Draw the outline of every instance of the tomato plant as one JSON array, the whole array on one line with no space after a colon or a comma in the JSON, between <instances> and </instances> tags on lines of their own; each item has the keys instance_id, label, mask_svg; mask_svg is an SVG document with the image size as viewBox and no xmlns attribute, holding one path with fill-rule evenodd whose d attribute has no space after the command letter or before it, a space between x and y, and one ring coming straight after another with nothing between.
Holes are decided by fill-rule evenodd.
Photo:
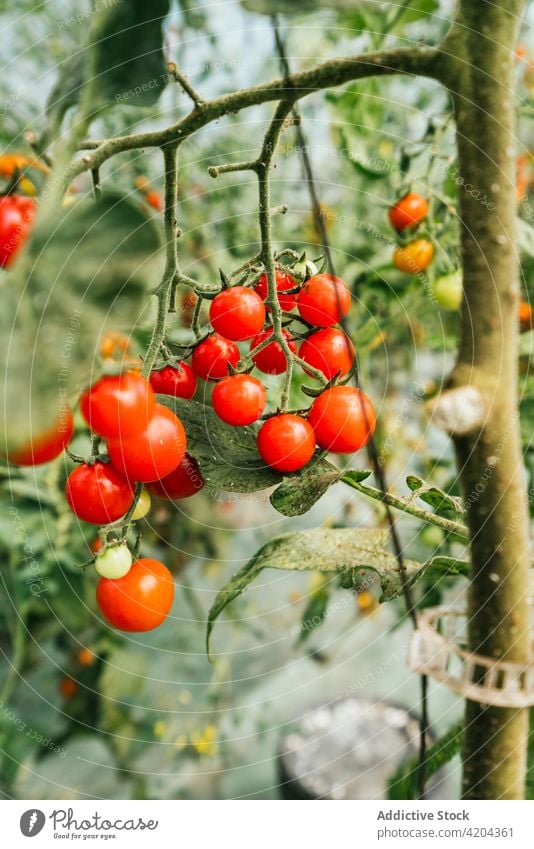
<instances>
[{"instance_id":1,"label":"tomato plant","mask_svg":"<svg viewBox=\"0 0 534 849\"><path fill-rule=\"evenodd\" d=\"M111 464L106 464L100 461L89 464L80 464L68 477L65 493L69 506L78 518L84 521L100 525L115 521L123 516L130 507L133 501L133 487Z\"/></svg>"},{"instance_id":2,"label":"tomato plant","mask_svg":"<svg viewBox=\"0 0 534 849\"><path fill-rule=\"evenodd\" d=\"M281 374L287 370L287 362L285 354L279 342L274 341L268 344L256 353L253 357L253 361L258 370L266 374ZM262 330L251 342L250 347L251 351L260 346L270 337L274 334L272 329ZM286 340L289 348L292 353L296 355L297 347L289 332L284 330L282 333Z\"/></svg>"},{"instance_id":3,"label":"tomato plant","mask_svg":"<svg viewBox=\"0 0 534 849\"><path fill-rule=\"evenodd\" d=\"M114 579L101 577L97 585L96 593L97 603L102 615L111 625L119 630L130 632L143 632L151 630L159 626L167 616L171 608L174 596L174 584L171 573L160 561L148 558L141 558L134 563L124 576Z\"/></svg>"},{"instance_id":4,"label":"tomato plant","mask_svg":"<svg viewBox=\"0 0 534 849\"><path fill-rule=\"evenodd\" d=\"M129 480L141 482L151 482L166 476L178 466L184 456L186 447L186 435L182 424L175 414L166 407L157 404L153 414L144 430L126 439L122 438L107 439L107 447L111 461L117 470Z\"/></svg>"},{"instance_id":5,"label":"tomato plant","mask_svg":"<svg viewBox=\"0 0 534 849\"><path fill-rule=\"evenodd\" d=\"M333 328L325 328L310 335L302 342L299 352L300 357L308 364L321 371L328 380L338 375L343 378L353 366L355 357L354 347L351 340L343 331Z\"/></svg>"},{"instance_id":6,"label":"tomato plant","mask_svg":"<svg viewBox=\"0 0 534 849\"><path fill-rule=\"evenodd\" d=\"M209 336L195 347L192 357L192 367L196 375L204 379L213 381L218 380L228 375L228 365L236 366L240 357L239 349L235 343L215 333Z\"/></svg>"},{"instance_id":7,"label":"tomato plant","mask_svg":"<svg viewBox=\"0 0 534 849\"><path fill-rule=\"evenodd\" d=\"M13 261L28 235L36 209L35 200L21 195L7 195L0 197L0 267L8 267Z\"/></svg>"},{"instance_id":8,"label":"tomato plant","mask_svg":"<svg viewBox=\"0 0 534 849\"><path fill-rule=\"evenodd\" d=\"M413 229L426 218L429 209L428 202L425 198L418 194L413 192L409 192L392 206L389 211L389 218L392 225L399 233L407 229Z\"/></svg>"},{"instance_id":9,"label":"tomato plant","mask_svg":"<svg viewBox=\"0 0 534 849\"><path fill-rule=\"evenodd\" d=\"M311 407L308 420L314 431L317 443L321 448L337 453L351 453L357 451L366 445L374 431L376 420L374 409L369 399L361 390L347 386L334 386L320 394L314 401Z\"/></svg>"},{"instance_id":10,"label":"tomato plant","mask_svg":"<svg viewBox=\"0 0 534 849\"><path fill-rule=\"evenodd\" d=\"M279 306L284 311L289 312L295 308L297 301L298 292L292 291L299 287L289 273L276 270L275 275ZM268 296L268 286L267 277L264 273L260 278L255 286L255 290L264 302ZM269 308L266 304L266 310L269 311Z\"/></svg>"},{"instance_id":11,"label":"tomato plant","mask_svg":"<svg viewBox=\"0 0 534 849\"><path fill-rule=\"evenodd\" d=\"M190 398L194 396L197 384L195 374L191 366L185 362L180 362L178 366L167 365L160 369L153 371L150 376L150 383L155 393L170 395L175 397Z\"/></svg>"},{"instance_id":12,"label":"tomato plant","mask_svg":"<svg viewBox=\"0 0 534 849\"><path fill-rule=\"evenodd\" d=\"M434 248L432 242L426 239L419 239L405 245L396 248L393 255L393 260L394 264L399 270L409 274L417 274L425 271L432 261L434 254Z\"/></svg>"},{"instance_id":13,"label":"tomato plant","mask_svg":"<svg viewBox=\"0 0 534 849\"><path fill-rule=\"evenodd\" d=\"M294 472L304 467L310 460L314 453L316 442L313 430L309 422L300 416L292 414L281 414L270 417L261 427L258 434L258 449L261 456L267 465L281 472Z\"/></svg>"},{"instance_id":14,"label":"tomato plant","mask_svg":"<svg viewBox=\"0 0 534 849\"><path fill-rule=\"evenodd\" d=\"M256 421L261 415L264 409L266 401L266 391L262 383L256 378L247 374L239 374L225 378L215 385L212 397L213 408L217 414L224 422L236 426L248 425Z\"/></svg>"},{"instance_id":15,"label":"tomato plant","mask_svg":"<svg viewBox=\"0 0 534 849\"><path fill-rule=\"evenodd\" d=\"M222 336L233 341L241 341L249 339L256 335L263 327L266 314L263 300L257 292L242 286L235 286L223 291L215 297L210 306L210 321L215 331Z\"/></svg>"},{"instance_id":16,"label":"tomato plant","mask_svg":"<svg viewBox=\"0 0 534 849\"><path fill-rule=\"evenodd\" d=\"M160 479L148 484L147 488L154 495L160 498L172 500L186 498L190 497L200 491L204 487L204 482L197 462L193 457L186 453L180 463L174 470L164 477Z\"/></svg>"},{"instance_id":17,"label":"tomato plant","mask_svg":"<svg viewBox=\"0 0 534 849\"><path fill-rule=\"evenodd\" d=\"M153 390L147 380L137 372L126 372L115 376L105 376L83 394L80 404L82 413L87 423L96 433L105 438L130 437L144 430L155 408L155 398Z\"/></svg>"},{"instance_id":18,"label":"tomato plant","mask_svg":"<svg viewBox=\"0 0 534 849\"><path fill-rule=\"evenodd\" d=\"M349 310L351 301L350 293L347 286L341 279L329 274L318 274L307 281L303 286L299 294L297 304L300 316L308 323L320 327L328 327L337 323L346 316Z\"/></svg>"}]
</instances>

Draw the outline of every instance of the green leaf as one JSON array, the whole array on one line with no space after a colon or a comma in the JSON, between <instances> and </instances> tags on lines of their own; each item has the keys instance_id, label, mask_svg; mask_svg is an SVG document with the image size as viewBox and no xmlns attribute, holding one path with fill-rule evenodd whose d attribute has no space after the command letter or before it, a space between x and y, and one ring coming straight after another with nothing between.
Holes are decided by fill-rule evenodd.
<instances>
[{"instance_id":1,"label":"green leaf","mask_svg":"<svg viewBox=\"0 0 534 849\"><path fill-rule=\"evenodd\" d=\"M389 538L389 532L385 530L342 528L344 529L318 528L280 536L264 545L255 555L218 593L208 615L207 632L207 648L209 656L210 637L216 620L225 607L242 593L264 568L270 568L294 571L315 571L340 574L346 587L350 586L356 590L364 588L368 585L367 569L375 572L380 580L382 592L381 601L387 601L399 596L402 590L396 557L383 548ZM409 580L414 581L424 570L422 565L406 559L405 564Z\"/></svg>"},{"instance_id":2,"label":"green leaf","mask_svg":"<svg viewBox=\"0 0 534 849\"><path fill-rule=\"evenodd\" d=\"M454 758L460 752L463 732L463 726L459 724L454 727L427 750L425 761L425 771L427 780L437 773L440 769ZM388 783L388 800L415 800L418 796L418 757L416 756L400 766L398 770Z\"/></svg>"},{"instance_id":3,"label":"green leaf","mask_svg":"<svg viewBox=\"0 0 534 849\"><path fill-rule=\"evenodd\" d=\"M431 559L425 566L425 571L429 571L434 575L441 577L460 575L469 577L471 567L469 561L462 560L452 557L440 555Z\"/></svg>"},{"instance_id":4,"label":"green leaf","mask_svg":"<svg viewBox=\"0 0 534 849\"><path fill-rule=\"evenodd\" d=\"M414 494L414 496L433 507L438 513L445 512L453 512L462 516L464 512L461 499L449 495L442 490L434 486L429 484L422 479L411 474L406 480L407 485Z\"/></svg>"},{"instance_id":5,"label":"green leaf","mask_svg":"<svg viewBox=\"0 0 534 849\"><path fill-rule=\"evenodd\" d=\"M49 126L49 135L55 138L67 109L77 104L85 82L94 80L95 110L101 106L118 103L137 106L151 106L156 103L167 82L166 66L163 51L163 24L169 12L170 0L154 0L149 5L140 0L98 4L92 15L88 43L84 48L76 52L63 63L59 77L48 98L46 110Z\"/></svg>"},{"instance_id":6,"label":"green leaf","mask_svg":"<svg viewBox=\"0 0 534 849\"><path fill-rule=\"evenodd\" d=\"M304 643L317 628L324 622L327 612L330 594L327 586L322 586L312 595L303 612L299 633L297 641L297 645Z\"/></svg>"},{"instance_id":7,"label":"green leaf","mask_svg":"<svg viewBox=\"0 0 534 849\"><path fill-rule=\"evenodd\" d=\"M317 458L310 463L299 473L286 478L270 497L271 505L284 516L297 516L306 513L343 474L330 463L322 458Z\"/></svg>"},{"instance_id":8,"label":"green leaf","mask_svg":"<svg viewBox=\"0 0 534 849\"><path fill-rule=\"evenodd\" d=\"M207 485L212 489L244 493L260 491L280 483L283 476L265 465L259 456L256 445L257 427L231 427L220 420L211 407L198 402L161 395L159 401L174 411L182 421L186 431L188 443L188 450L197 461Z\"/></svg>"}]
</instances>

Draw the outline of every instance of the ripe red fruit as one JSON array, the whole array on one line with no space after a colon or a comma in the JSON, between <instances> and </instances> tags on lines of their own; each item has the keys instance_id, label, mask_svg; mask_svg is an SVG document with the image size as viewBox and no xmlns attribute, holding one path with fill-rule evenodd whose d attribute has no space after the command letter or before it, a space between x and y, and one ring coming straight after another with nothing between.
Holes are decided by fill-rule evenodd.
<instances>
[{"instance_id":1,"label":"ripe red fruit","mask_svg":"<svg viewBox=\"0 0 534 849\"><path fill-rule=\"evenodd\" d=\"M241 286L235 286L224 290L215 297L210 306L210 321L215 331L225 338L235 341L242 341L252 337L261 330L265 322L265 306L261 298L254 290Z\"/></svg>"},{"instance_id":2,"label":"ripe red fruit","mask_svg":"<svg viewBox=\"0 0 534 849\"><path fill-rule=\"evenodd\" d=\"M295 306L297 302L297 293L287 293L287 290L296 288L296 283L289 273L286 273L276 270L275 274L277 293L278 291L278 299L280 307L283 311L291 311ZM266 273L260 277L254 288L264 302L268 295L268 283ZM266 306L266 311L270 310L269 306Z\"/></svg>"},{"instance_id":3,"label":"ripe red fruit","mask_svg":"<svg viewBox=\"0 0 534 849\"><path fill-rule=\"evenodd\" d=\"M36 202L31 198L19 195L5 195L0 198L0 267L8 267L28 236L30 227L36 210Z\"/></svg>"},{"instance_id":4,"label":"ripe red fruit","mask_svg":"<svg viewBox=\"0 0 534 849\"><path fill-rule=\"evenodd\" d=\"M266 464L281 472L294 472L306 465L314 453L316 442L312 427L306 420L297 415L285 413L271 417L261 426L257 439L259 453Z\"/></svg>"},{"instance_id":5,"label":"ripe red fruit","mask_svg":"<svg viewBox=\"0 0 534 849\"><path fill-rule=\"evenodd\" d=\"M178 466L184 456L186 447L186 435L182 423L174 413L163 405L156 404L153 414L145 430L127 439L108 439L107 446L109 455L114 466L128 479L139 482L150 482L166 476Z\"/></svg>"},{"instance_id":6,"label":"ripe red fruit","mask_svg":"<svg viewBox=\"0 0 534 849\"><path fill-rule=\"evenodd\" d=\"M326 378L330 381L338 372L342 376L346 375L352 367L355 357L354 347L351 340L343 331L332 328L325 328L314 333L302 342L299 352L300 357L309 365L323 372Z\"/></svg>"},{"instance_id":7,"label":"ripe red fruit","mask_svg":"<svg viewBox=\"0 0 534 849\"><path fill-rule=\"evenodd\" d=\"M126 575L117 579L100 578L97 585L96 598L99 609L109 624L120 630L130 632L145 632L158 627L164 620L170 611L174 596L174 585L171 573L160 561L144 558L135 562Z\"/></svg>"},{"instance_id":8,"label":"ripe red fruit","mask_svg":"<svg viewBox=\"0 0 534 849\"><path fill-rule=\"evenodd\" d=\"M63 677L59 683L58 687L60 695L65 699L69 699L73 698L76 694L78 690L78 686L77 682L73 679L68 677Z\"/></svg>"},{"instance_id":9,"label":"ripe red fruit","mask_svg":"<svg viewBox=\"0 0 534 849\"><path fill-rule=\"evenodd\" d=\"M339 278L329 274L317 274L304 283L298 298L297 305L300 316L310 324L320 327L327 327L337 323L349 312L351 299L349 290L345 283Z\"/></svg>"},{"instance_id":10,"label":"ripe red fruit","mask_svg":"<svg viewBox=\"0 0 534 849\"><path fill-rule=\"evenodd\" d=\"M154 371L150 374L150 383L154 392L159 394L163 394L188 399L192 398L195 394L197 383L194 371L191 366L184 362L180 362L179 366L174 366L168 365L161 369Z\"/></svg>"},{"instance_id":11,"label":"ripe red fruit","mask_svg":"<svg viewBox=\"0 0 534 849\"><path fill-rule=\"evenodd\" d=\"M74 424L72 412L67 405L61 412L55 424L44 432L39 433L18 449L9 453L8 459L12 463L24 466L34 466L46 463L58 457L68 445L72 437Z\"/></svg>"},{"instance_id":12,"label":"ripe red fruit","mask_svg":"<svg viewBox=\"0 0 534 849\"><path fill-rule=\"evenodd\" d=\"M427 200L417 193L408 193L389 209L389 215L390 223L399 233L408 228L413 229L427 216L429 207Z\"/></svg>"},{"instance_id":13,"label":"ripe red fruit","mask_svg":"<svg viewBox=\"0 0 534 849\"><path fill-rule=\"evenodd\" d=\"M155 404L155 396L149 382L137 372L131 371L119 375L103 377L82 395L80 406L82 414L93 431L105 438L128 438L144 430L154 410Z\"/></svg>"},{"instance_id":14,"label":"ripe red fruit","mask_svg":"<svg viewBox=\"0 0 534 849\"><path fill-rule=\"evenodd\" d=\"M122 476L112 465L98 461L93 464L80 464L68 477L65 490L67 501L71 510L79 519L98 525L103 525L115 521L123 516L128 510L133 502L134 492L131 483Z\"/></svg>"},{"instance_id":15,"label":"ripe red fruit","mask_svg":"<svg viewBox=\"0 0 534 849\"><path fill-rule=\"evenodd\" d=\"M148 484L147 488L149 492L159 498L173 500L187 498L195 494L201 490L205 483L200 471L197 461L193 457L186 453L181 462L175 470L165 477L161 479Z\"/></svg>"},{"instance_id":16,"label":"ripe red fruit","mask_svg":"<svg viewBox=\"0 0 534 849\"><path fill-rule=\"evenodd\" d=\"M206 380L214 381L228 376L228 364L235 366L240 358L239 347L233 342L215 333L207 337L194 349L192 357L192 366L196 375Z\"/></svg>"},{"instance_id":17,"label":"ripe red fruit","mask_svg":"<svg viewBox=\"0 0 534 849\"><path fill-rule=\"evenodd\" d=\"M326 390L314 400L308 415L309 424L313 427L318 445L322 448L337 453L353 453L366 445L375 429L376 415L370 399L359 389L347 386L336 386Z\"/></svg>"},{"instance_id":18,"label":"ripe red fruit","mask_svg":"<svg viewBox=\"0 0 534 849\"><path fill-rule=\"evenodd\" d=\"M256 378L247 374L240 374L226 377L215 386L212 396L212 406L219 417L228 424L236 426L242 426L254 423L261 415L266 405L266 390L262 383Z\"/></svg>"},{"instance_id":19,"label":"ripe red fruit","mask_svg":"<svg viewBox=\"0 0 534 849\"><path fill-rule=\"evenodd\" d=\"M253 361L258 369L265 374L280 374L286 371L287 363L285 355L279 343L275 341L268 345L253 357ZM273 328L264 330L254 337L250 344L250 350L252 350L273 334ZM294 354L297 350L296 343L292 340L289 332L284 330L283 334L288 342L289 347Z\"/></svg>"}]
</instances>

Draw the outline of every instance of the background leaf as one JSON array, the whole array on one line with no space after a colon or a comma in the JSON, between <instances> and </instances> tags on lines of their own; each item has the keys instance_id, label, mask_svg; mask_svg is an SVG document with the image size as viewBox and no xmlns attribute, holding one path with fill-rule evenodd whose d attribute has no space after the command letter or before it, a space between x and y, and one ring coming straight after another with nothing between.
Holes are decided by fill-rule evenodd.
<instances>
[{"instance_id":1,"label":"background leaf","mask_svg":"<svg viewBox=\"0 0 534 849\"><path fill-rule=\"evenodd\" d=\"M460 752L463 732L463 726L459 723L429 748L426 755L425 766L427 781ZM390 780L388 786L388 800L415 800L418 796L418 757L414 757L407 763L403 764L398 771Z\"/></svg>"},{"instance_id":2,"label":"background leaf","mask_svg":"<svg viewBox=\"0 0 534 849\"><path fill-rule=\"evenodd\" d=\"M141 0L129 0L125 2L98 4L92 16L88 44L68 58L62 65L59 77L48 97L46 111L49 124L48 137L54 138L57 134L63 117L67 109L77 104L85 82L94 77L95 107L118 103L139 106L151 106L156 103L166 84L166 66L163 51L163 23L169 12L170 0L154 0L149 5Z\"/></svg>"},{"instance_id":3,"label":"background leaf","mask_svg":"<svg viewBox=\"0 0 534 849\"><path fill-rule=\"evenodd\" d=\"M265 567L293 571L315 571L342 574L345 580L344 586L350 585L356 590L367 584L365 570L373 570L380 578L382 593L381 602L398 597L401 591L401 586L396 557L383 548L389 537L388 530L338 528L340 529L317 528L281 536L263 545L255 555L218 593L208 615L207 632L208 655L210 638L215 621L227 605L241 594ZM410 580L415 578L423 571L422 565L406 559L405 564Z\"/></svg>"},{"instance_id":4,"label":"background leaf","mask_svg":"<svg viewBox=\"0 0 534 849\"><path fill-rule=\"evenodd\" d=\"M101 334L110 328L129 331L139 322L150 301L147 297L147 280L158 280L161 269L160 237L153 218L140 207L119 193L111 192L96 200L87 198L59 211L57 218L37 228L28 250L14 271L2 276L0 326L5 343L0 350L0 372L6 384L6 406L10 413L4 424L8 444L16 445L27 439L32 423L41 431L54 423L59 405L76 393L82 380L90 379Z\"/></svg>"}]
</instances>

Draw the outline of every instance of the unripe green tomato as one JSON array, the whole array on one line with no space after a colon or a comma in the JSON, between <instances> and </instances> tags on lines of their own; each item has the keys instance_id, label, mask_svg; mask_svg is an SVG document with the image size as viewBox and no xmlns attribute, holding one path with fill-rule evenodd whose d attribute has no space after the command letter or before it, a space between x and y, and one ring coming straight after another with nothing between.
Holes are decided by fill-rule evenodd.
<instances>
[{"instance_id":1,"label":"unripe green tomato","mask_svg":"<svg viewBox=\"0 0 534 849\"><path fill-rule=\"evenodd\" d=\"M306 280L318 274L318 269L316 265L311 260L303 259L298 261L293 265L291 270L295 272L299 277L299 279Z\"/></svg>"},{"instance_id":2,"label":"unripe green tomato","mask_svg":"<svg viewBox=\"0 0 534 849\"><path fill-rule=\"evenodd\" d=\"M460 271L456 271L438 278L433 285L433 293L440 307L446 310L459 310L463 296L463 286L462 275Z\"/></svg>"},{"instance_id":3,"label":"unripe green tomato","mask_svg":"<svg viewBox=\"0 0 534 849\"><path fill-rule=\"evenodd\" d=\"M132 563L132 554L126 545L120 544L106 549L96 557L95 562L96 571L103 577L114 580L124 577L130 570Z\"/></svg>"},{"instance_id":4,"label":"unripe green tomato","mask_svg":"<svg viewBox=\"0 0 534 849\"><path fill-rule=\"evenodd\" d=\"M421 531L421 539L428 547L437 548L443 543L444 537L444 532L438 527L432 525L428 525Z\"/></svg>"},{"instance_id":5,"label":"unripe green tomato","mask_svg":"<svg viewBox=\"0 0 534 849\"><path fill-rule=\"evenodd\" d=\"M134 510L131 517L134 521L142 519L146 516L149 511L151 507L151 501L150 494L144 488L140 495Z\"/></svg>"}]
</instances>

